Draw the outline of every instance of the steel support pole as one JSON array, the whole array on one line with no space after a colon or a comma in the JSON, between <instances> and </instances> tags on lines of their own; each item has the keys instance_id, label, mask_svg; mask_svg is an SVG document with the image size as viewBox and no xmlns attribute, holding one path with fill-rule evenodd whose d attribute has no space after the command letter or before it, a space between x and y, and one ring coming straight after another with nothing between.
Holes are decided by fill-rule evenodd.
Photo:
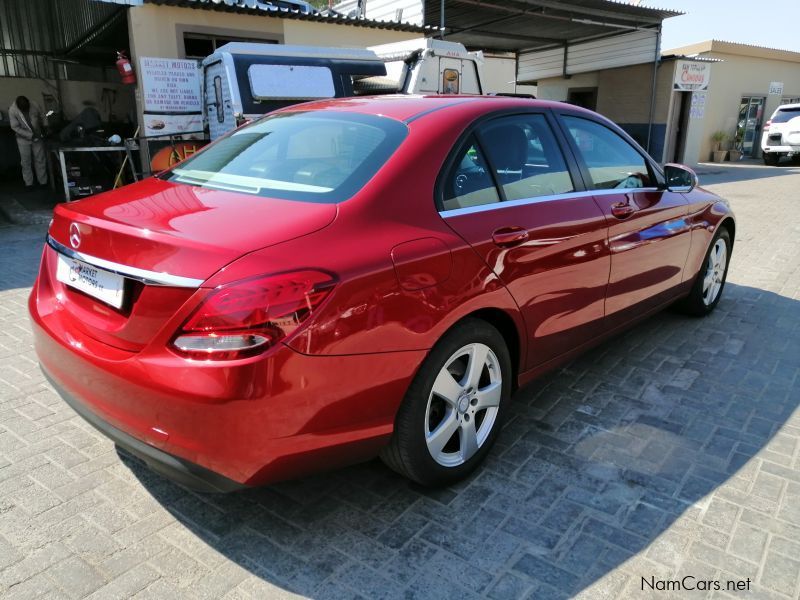
<instances>
[{"instance_id":1,"label":"steel support pole","mask_svg":"<svg viewBox=\"0 0 800 600\"><path fill-rule=\"evenodd\" d=\"M657 31L655 52L652 73L652 81L650 102L648 128L647 139L647 149L648 153L652 153L651 148L652 134L656 100L657 76L660 59L660 47L662 31L662 26L660 23ZM661 162L660 158L660 157L657 162Z\"/></svg>"}]
</instances>

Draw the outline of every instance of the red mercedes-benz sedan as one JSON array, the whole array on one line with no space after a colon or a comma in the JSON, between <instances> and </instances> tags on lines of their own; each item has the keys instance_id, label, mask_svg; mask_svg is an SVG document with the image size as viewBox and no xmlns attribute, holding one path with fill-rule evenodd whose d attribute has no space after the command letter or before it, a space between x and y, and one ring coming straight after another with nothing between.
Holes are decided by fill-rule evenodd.
<instances>
[{"instance_id":1,"label":"red mercedes-benz sedan","mask_svg":"<svg viewBox=\"0 0 800 600\"><path fill-rule=\"evenodd\" d=\"M503 97L394 97L341 99L294 106L244 126L170 170L136 184L56 209L29 304L39 358L49 379L76 411L118 444L168 476L195 488L225 491L290 478L379 456L392 468L422 484L444 484L465 476L484 458L498 434L514 388L650 314L676 302L696 316L711 312L719 301L734 240L735 223L727 202L697 187L694 172L677 165L658 166L624 131L599 115L567 104Z\"/></svg>"}]
</instances>

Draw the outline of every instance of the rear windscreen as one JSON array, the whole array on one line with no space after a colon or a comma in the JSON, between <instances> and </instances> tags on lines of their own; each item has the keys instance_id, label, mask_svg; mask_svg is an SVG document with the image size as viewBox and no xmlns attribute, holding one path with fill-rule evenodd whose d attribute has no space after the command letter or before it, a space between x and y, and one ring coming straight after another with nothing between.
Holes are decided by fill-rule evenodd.
<instances>
[{"instance_id":1,"label":"rear windscreen","mask_svg":"<svg viewBox=\"0 0 800 600\"><path fill-rule=\"evenodd\" d=\"M363 187L388 159L406 136L407 128L403 123L386 117L353 113L309 111L273 114L236 130L161 176L170 181L202 187L222 189L268 197L328 203L340 202L350 197Z\"/></svg>"},{"instance_id":2,"label":"rear windscreen","mask_svg":"<svg viewBox=\"0 0 800 600\"><path fill-rule=\"evenodd\" d=\"M780 123L787 122L792 119L796 117L800 117L800 107L795 107L791 108L779 109L771 119L772 123Z\"/></svg>"}]
</instances>

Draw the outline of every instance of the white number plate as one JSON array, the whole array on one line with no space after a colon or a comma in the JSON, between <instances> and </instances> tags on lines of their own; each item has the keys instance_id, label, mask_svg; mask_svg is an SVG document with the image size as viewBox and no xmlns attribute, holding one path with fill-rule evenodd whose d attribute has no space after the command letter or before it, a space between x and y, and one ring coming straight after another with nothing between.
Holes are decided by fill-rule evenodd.
<instances>
[{"instance_id":1,"label":"white number plate","mask_svg":"<svg viewBox=\"0 0 800 600\"><path fill-rule=\"evenodd\" d=\"M56 277L59 281L117 308L121 308L123 301L124 277L77 260L58 254L58 260Z\"/></svg>"}]
</instances>

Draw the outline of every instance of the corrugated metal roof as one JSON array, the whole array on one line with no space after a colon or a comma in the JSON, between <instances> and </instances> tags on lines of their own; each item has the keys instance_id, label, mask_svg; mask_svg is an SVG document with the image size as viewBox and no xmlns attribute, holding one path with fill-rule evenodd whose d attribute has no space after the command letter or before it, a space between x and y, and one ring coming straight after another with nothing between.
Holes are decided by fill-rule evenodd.
<instances>
[{"instance_id":1,"label":"corrugated metal roof","mask_svg":"<svg viewBox=\"0 0 800 600\"><path fill-rule=\"evenodd\" d=\"M612 35L635 29L658 27L663 19L683 14L677 11L632 4L617 0L444 0L445 14L445 33L448 40L460 42L471 48L506 51L545 48ZM332 11L317 11L302 0L145 0L146 3L232 12L390 30L414 32L430 35L438 34L440 27L440 2L433 0L424 3L425 11L423 26L403 22L375 20L352 17Z\"/></svg>"},{"instance_id":2,"label":"corrugated metal roof","mask_svg":"<svg viewBox=\"0 0 800 600\"><path fill-rule=\"evenodd\" d=\"M144 0L149 4L164 5L189 8L234 12L278 18L347 25L377 29L413 32L431 35L435 28L399 22L362 19L327 11L321 12L309 7L306 3L293 0Z\"/></svg>"},{"instance_id":3,"label":"corrugated metal roof","mask_svg":"<svg viewBox=\"0 0 800 600\"><path fill-rule=\"evenodd\" d=\"M446 38L463 43L466 47L511 51L541 49L608 36L643 28L657 28L664 19L682 14L676 11L630 4L613 0L444 0ZM425 25L435 28L440 26L440 2L430 1L425 3Z\"/></svg>"}]
</instances>

